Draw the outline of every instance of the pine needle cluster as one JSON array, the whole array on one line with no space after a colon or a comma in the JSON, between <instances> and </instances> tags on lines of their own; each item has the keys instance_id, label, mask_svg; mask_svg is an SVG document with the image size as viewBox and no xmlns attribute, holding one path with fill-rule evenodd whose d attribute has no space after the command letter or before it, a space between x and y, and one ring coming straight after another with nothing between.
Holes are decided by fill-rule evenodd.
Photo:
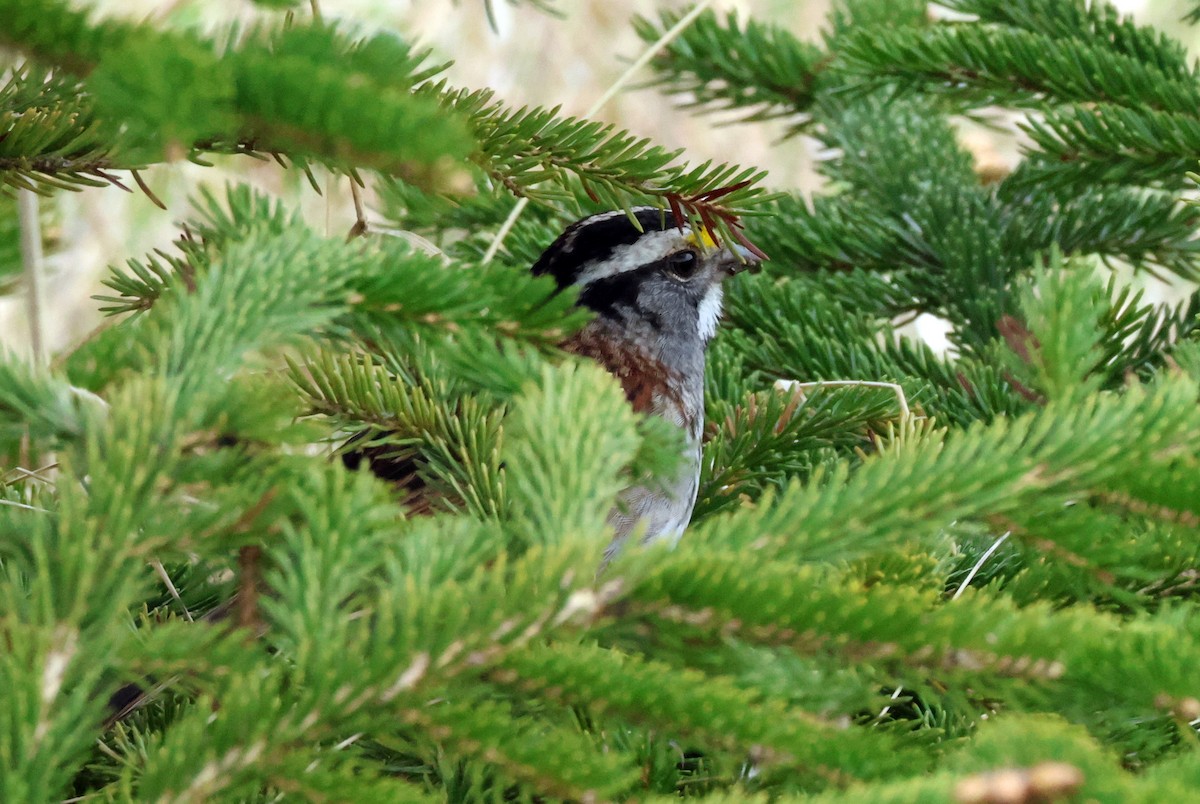
<instances>
[{"instance_id":1,"label":"pine needle cluster","mask_svg":"<svg viewBox=\"0 0 1200 804\"><path fill-rule=\"evenodd\" d=\"M1171 306L1148 303L1130 280L1146 273L1188 282L1200 276L1196 208L1182 199L1200 151L1200 76L1173 39L1084 0L951 0L957 22L936 21L915 0L843 0L814 45L769 22L705 13L653 59L653 81L699 114L733 114L744 126L779 118L823 146L826 189L809 200L744 165L682 164L680 151L547 108L511 109L486 91L450 86L438 65L391 33L365 35L296 13L221 35L99 18L58 0L0 0L0 43L17 55L0 88L0 180L47 195L118 182L164 160L272 156L286 169L335 171L378 190L386 226L406 236L323 237L283 203L241 186L196 196L195 211L176 244L113 268L99 301L112 323L46 368L0 359L0 800L444 801L644 800L779 801L1184 801L1200 783L1200 293ZM613 377L558 347L588 316L527 267L571 218L632 204L653 203L767 251L767 270L730 283L727 321L710 351L704 472L694 522L677 549L628 549L598 575L607 512L622 487L673 470L680 437L668 425L633 414ZM1029 145L1012 173L982 176L957 137L957 122L1020 111ZM346 445L385 450L412 465L404 489L341 462ZM950 323L947 353L900 334L903 322L923 313ZM0 291L12 292L16 228L0 202ZM483 259L518 197L532 202L492 260ZM681 18L674 11L630 22L650 42ZM141 706L115 717L135 684Z\"/></svg>"}]
</instances>

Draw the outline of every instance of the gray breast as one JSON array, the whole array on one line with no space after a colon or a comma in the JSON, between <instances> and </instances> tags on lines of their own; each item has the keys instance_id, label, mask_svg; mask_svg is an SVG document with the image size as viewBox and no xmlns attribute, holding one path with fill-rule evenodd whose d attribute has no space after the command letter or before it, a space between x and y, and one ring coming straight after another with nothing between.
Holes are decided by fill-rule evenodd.
<instances>
[{"instance_id":1,"label":"gray breast","mask_svg":"<svg viewBox=\"0 0 1200 804\"><path fill-rule=\"evenodd\" d=\"M688 445L683 462L674 478L666 479L660 486L633 486L622 491L606 522L614 529L614 538L604 552L603 565L607 564L623 547L632 534L641 531L641 543L666 542L673 546L678 542L689 522L697 497L702 453L701 434L703 426L703 414L702 409L689 424Z\"/></svg>"}]
</instances>

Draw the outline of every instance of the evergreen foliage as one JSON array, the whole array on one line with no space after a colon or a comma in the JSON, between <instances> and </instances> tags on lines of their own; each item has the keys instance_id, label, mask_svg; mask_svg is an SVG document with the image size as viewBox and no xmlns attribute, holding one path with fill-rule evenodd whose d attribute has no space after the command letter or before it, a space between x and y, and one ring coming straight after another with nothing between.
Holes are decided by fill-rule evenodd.
<instances>
[{"instance_id":1,"label":"evergreen foliage","mask_svg":"<svg viewBox=\"0 0 1200 804\"><path fill-rule=\"evenodd\" d=\"M1200 277L1196 208L1180 199L1200 152L1200 77L1176 41L1084 0L944 2L970 21L935 22L916 1L844 0L815 46L768 22L705 13L653 60L654 81L701 113L730 112L744 124L780 117L827 148L821 194L768 193L755 167L679 163L681 142L656 145L609 125L504 105L487 92L449 86L429 59L389 33L365 36L296 13L221 36L96 18L56 0L0 0L0 41L19 55L0 88L0 174L6 187L76 191L168 159L273 154L285 165L322 165L378 187L389 227L424 237L324 238L284 204L242 187L202 194L178 243L113 269L100 298L112 324L45 369L0 359L0 800L431 800L992 801L1016 784L1022 800L1181 801L1200 785L1200 293L1175 306L1147 304L1129 276ZM607 512L620 489L673 471L680 435L660 421L633 415L611 376L557 348L588 316L527 266L568 220L588 211L653 202L769 252L765 271L729 283L727 321L710 352L706 457L694 523L677 548L630 548L598 574ZM996 107L1026 112L1027 153L1011 175L980 175L955 126ZM336 457L353 439L410 460L424 503ZM925 312L949 321L953 348L945 355L900 333L900 322ZM11 206L0 205L0 282L15 282ZM493 261L481 258L518 196L533 202ZM144 705L114 722L109 699L133 680L150 693ZM681 18L673 12L631 23L648 42Z\"/></svg>"}]
</instances>

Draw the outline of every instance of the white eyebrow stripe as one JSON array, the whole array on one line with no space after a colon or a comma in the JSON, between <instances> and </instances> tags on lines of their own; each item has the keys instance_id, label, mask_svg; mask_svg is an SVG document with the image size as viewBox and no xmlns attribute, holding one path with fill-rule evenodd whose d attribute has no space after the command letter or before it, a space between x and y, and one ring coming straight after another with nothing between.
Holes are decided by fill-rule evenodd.
<instances>
[{"instance_id":1,"label":"white eyebrow stripe","mask_svg":"<svg viewBox=\"0 0 1200 804\"><path fill-rule=\"evenodd\" d=\"M581 286L628 271L634 270L658 260L686 245L691 234L690 229L686 226L681 229L673 227L663 231L648 231L632 244L618 246L607 258L586 264L580 271L574 284Z\"/></svg>"},{"instance_id":2,"label":"white eyebrow stripe","mask_svg":"<svg viewBox=\"0 0 1200 804\"><path fill-rule=\"evenodd\" d=\"M624 209L617 209L595 214L585 219L585 223L589 224L595 222L600 222L619 217L629 218ZM648 206L635 206L630 211L636 216L639 212L647 210L657 210L657 208Z\"/></svg>"}]
</instances>

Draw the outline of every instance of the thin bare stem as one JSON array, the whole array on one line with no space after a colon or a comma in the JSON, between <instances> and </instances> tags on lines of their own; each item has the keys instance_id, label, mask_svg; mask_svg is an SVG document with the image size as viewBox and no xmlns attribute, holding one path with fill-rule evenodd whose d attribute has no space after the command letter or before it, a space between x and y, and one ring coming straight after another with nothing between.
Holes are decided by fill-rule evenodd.
<instances>
[{"instance_id":1,"label":"thin bare stem","mask_svg":"<svg viewBox=\"0 0 1200 804\"><path fill-rule=\"evenodd\" d=\"M897 701L904 690L903 686L898 686L889 697L893 701ZM889 704L884 706L882 710L875 716L878 721L887 715L891 708L891 704Z\"/></svg>"},{"instance_id":2,"label":"thin bare stem","mask_svg":"<svg viewBox=\"0 0 1200 804\"><path fill-rule=\"evenodd\" d=\"M42 241L37 194L22 188L18 193L18 214L20 230L20 242L26 290L27 316L29 329L30 351L35 365L44 366L48 361L44 329L44 286Z\"/></svg>"},{"instance_id":3,"label":"thin bare stem","mask_svg":"<svg viewBox=\"0 0 1200 804\"><path fill-rule=\"evenodd\" d=\"M896 396L902 421L910 420L911 412L903 389L899 384L879 381L851 380L839 380L808 382L800 382L792 380L779 380L774 384L777 390L812 389L826 387L874 387L890 389Z\"/></svg>"},{"instance_id":4,"label":"thin bare stem","mask_svg":"<svg viewBox=\"0 0 1200 804\"><path fill-rule=\"evenodd\" d=\"M528 197L523 197L518 200L489 245L481 260L482 264L490 263L497 253L513 227L529 202Z\"/></svg>"},{"instance_id":5,"label":"thin bare stem","mask_svg":"<svg viewBox=\"0 0 1200 804\"><path fill-rule=\"evenodd\" d=\"M955 600L959 598L986 562L1011 534L1011 530L1000 536L977 561L973 566L964 580L952 595L951 600ZM890 696L892 700L897 700L904 689L901 685ZM890 711L891 705L889 704L877 715L877 719L884 717Z\"/></svg>"},{"instance_id":6,"label":"thin bare stem","mask_svg":"<svg viewBox=\"0 0 1200 804\"><path fill-rule=\"evenodd\" d=\"M162 564L159 560L155 559L150 562L156 573L163 582L170 594L179 604L182 609L185 619L189 622L194 622L193 617L181 597L176 587Z\"/></svg>"},{"instance_id":7,"label":"thin bare stem","mask_svg":"<svg viewBox=\"0 0 1200 804\"><path fill-rule=\"evenodd\" d=\"M646 48L643 52L629 67L592 105L585 113L583 117L592 117L631 81L633 77L651 61L658 53L675 39L702 13L711 5L711 0L702 0L687 14L682 17L657 40ZM528 198L524 197L519 199L489 245L481 261L484 265L489 263L495 256L528 203Z\"/></svg>"},{"instance_id":8,"label":"thin bare stem","mask_svg":"<svg viewBox=\"0 0 1200 804\"><path fill-rule=\"evenodd\" d=\"M355 211L356 219L354 224L351 229L347 239L351 239L366 234L368 227L364 205L361 195L361 189L352 175L349 178L351 193Z\"/></svg>"},{"instance_id":9,"label":"thin bare stem","mask_svg":"<svg viewBox=\"0 0 1200 804\"><path fill-rule=\"evenodd\" d=\"M699 16L711 5L711 0L702 0L687 14L682 17L657 40L648 47L629 67L597 100L585 113L584 117L592 117L610 100L642 69L664 48L680 35Z\"/></svg>"},{"instance_id":10,"label":"thin bare stem","mask_svg":"<svg viewBox=\"0 0 1200 804\"><path fill-rule=\"evenodd\" d=\"M330 236L332 229L332 199L335 179L332 172L328 172L326 178L324 198L325 202L325 236Z\"/></svg>"},{"instance_id":11,"label":"thin bare stem","mask_svg":"<svg viewBox=\"0 0 1200 804\"><path fill-rule=\"evenodd\" d=\"M984 564L1004 542L1011 534L1010 530L998 538L993 543L978 560L969 572L967 576L950 599L952 600L958 599L969 585Z\"/></svg>"},{"instance_id":12,"label":"thin bare stem","mask_svg":"<svg viewBox=\"0 0 1200 804\"><path fill-rule=\"evenodd\" d=\"M10 500L0 500L0 505L2 505L43 513L52 513L47 509L46 509Z\"/></svg>"}]
</instances>

